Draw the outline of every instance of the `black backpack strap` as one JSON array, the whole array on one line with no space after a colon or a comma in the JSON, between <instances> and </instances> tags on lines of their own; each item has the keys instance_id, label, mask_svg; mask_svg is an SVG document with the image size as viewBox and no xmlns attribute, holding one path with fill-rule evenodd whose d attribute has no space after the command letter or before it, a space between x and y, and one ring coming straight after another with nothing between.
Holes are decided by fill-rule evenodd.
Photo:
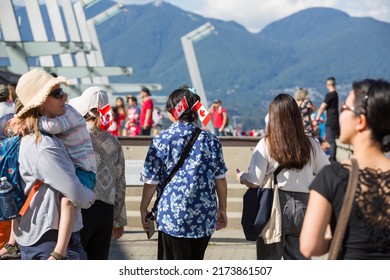
<instances>
[{"instance_id":1,"label":"black backpack strap","mask_svg":"<svg viewBox=\"0 0 390 280\"><path fill-rule=\"evenodd\" d=\"M186 146L179 160L168 176L163 182L159 184L160 189L157 190L158 194L156 200L152 209L152 212L155 212L158 202L165 187L171 180L175 175L176 172L180 169L189 153L192 148L192 147L202 130L200 128L196 127L194 132Z\"/></svg>"},{"instance_id":2,"label":"black backpack strap","mask_svg":"<svg viewBox=\"0 0 390 280\"><path fill-rule=\"evenodd\" d=\"M283 168L283 166L279 166L274 172L274 181L276 185L278 183L277 178L277 176Z\"/></svg>"},{"instance_id":3,"label":"black backpack strap","mask_svg":"<svg viewBox=\"0 0 390 280\"><path fill-rule=\"evenodd\" d=\"M190 140L186 146L179 160L168 176L164 181L162 185L164 187L169 183L174 176L175 174L180 168L183 164L185 159L188 155L199 134L201 133L201 129L197 127L196 127L195 131Z\"/></svg>"}]
</instances>

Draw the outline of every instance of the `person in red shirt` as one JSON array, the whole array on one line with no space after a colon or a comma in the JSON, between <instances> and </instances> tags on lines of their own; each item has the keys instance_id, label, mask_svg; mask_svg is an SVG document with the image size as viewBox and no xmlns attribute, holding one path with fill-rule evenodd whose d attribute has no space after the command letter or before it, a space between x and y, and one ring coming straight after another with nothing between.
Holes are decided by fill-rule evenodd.
<instances>
[{"instance_id":1,"label":"person in red shirt","mask_svg":"<svg viewBox=\"0 0 390 280\"><path fill-rule=\"evenodd\" d=\"M140 117L141 135L145 135L149 136L151 133L151 129L153 125L153 120L152 115L154 107L153 100L149 97L151 96L150 92L148 88L142 88L140 92L140 96L142 99L142 104Z\"/></svg>"},{"instance_id":2,"label":"person in red shirt","mask_svg":"<svg viewBox=\"0 0 390 280\"><path fill-rule=\"evenodd\" d=\"M209 111L212 116L213 120L213 124L216 136L225 136L225 132L224 131L227 125L228 119L227 112L226 108L222 107L222 103L220 99L215 99Z\"/></svg>"}]
</instances>

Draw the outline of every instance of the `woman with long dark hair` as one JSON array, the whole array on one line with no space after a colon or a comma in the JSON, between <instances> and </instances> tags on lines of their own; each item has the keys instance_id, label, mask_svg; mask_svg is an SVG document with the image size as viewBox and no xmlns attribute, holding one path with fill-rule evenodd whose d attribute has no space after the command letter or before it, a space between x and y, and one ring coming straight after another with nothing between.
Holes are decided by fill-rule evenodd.
<instances>
[{"instance_id":1,"label":"woman with long dark hair","mask_svg":"<svg viewBox=\"0 0 390 280\"><path fill-rule=\"evenodd\" d=\"M382 80L367 80L353 83L352 90L342 106L340 117L340 142L352 145L355 158L359 166L358 180L350 216L339 254L337 259L390 259L390 159L384 154L390 151L390 83ZM310 198L301 236L301 251L306 257L323 255L329 251L330 239L324 237L325 228L328 223L334 233L346 191L351 165L351 160L346 160L340 163L333 163L322 170L310 185Z\"/></svg>"},{"instance_id":2,"label":"woman with long dark hair","mask_svg":"<svg viewBox=\"0 0 390 280\"><path fill-rule=\"evenodd\" d=\"M277 176L279 189L280 205L282 212L282 231L281 242L266 244L261 236L256 241L257 259L306 259L299 251L299 237L308 199L308 185L321 168L329 163L317 140L307 135L304 130L301 114L296 102L292 96L282 93L275 97L269 107L268 135L260 140L255 149L247 172L237 173L237 179L249 188L259 188L265 176L275 171L281 165L283 169Z\"/></svg>"}]
</instances>

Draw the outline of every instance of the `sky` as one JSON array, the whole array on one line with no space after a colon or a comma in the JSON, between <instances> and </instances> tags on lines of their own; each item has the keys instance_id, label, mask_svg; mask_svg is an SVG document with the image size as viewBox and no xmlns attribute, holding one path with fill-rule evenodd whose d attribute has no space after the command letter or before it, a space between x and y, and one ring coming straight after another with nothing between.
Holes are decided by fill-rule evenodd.
<instances>
[{"instance_id":1,"label":"sky","mask_svg":"<svg viewBox=\"0 0 390 280\"><path fill-rule=\"evenodd\" d=\"M345 12L351 16L356 17L372 17L376 19L390 23L390 0L163 0L182 9L188 11L210 18L214 18L228 21L233 20L243 25L249 32L259 32L270 23L283 18L301 10L312 7L328 7L337 9ZM116 0L116 2L120 2L124 4L144 4L156 1L146 0Z\"/></svg>"},{"instance_id":2,"label":"sky","mask_svg":"<svg viewBox=\"0 0 390 280\"><path fill-rule=\"evenodd\" d=\"M214 18L228 21L232 20L243 25L249 32L259 32L270 23L283 18L304 9L312 7L328 7L337 9L345 12L351 16L356 17L371 17L381 21L390 22L390 0L163 0L184 10L198 14L208 18ZM112 0L125 4L144 4L157 1L153 0ZM15 5L23 5L25 0L12 0ZM44 0L38 0L43 4Z\"/></svg>"}]
</instances>

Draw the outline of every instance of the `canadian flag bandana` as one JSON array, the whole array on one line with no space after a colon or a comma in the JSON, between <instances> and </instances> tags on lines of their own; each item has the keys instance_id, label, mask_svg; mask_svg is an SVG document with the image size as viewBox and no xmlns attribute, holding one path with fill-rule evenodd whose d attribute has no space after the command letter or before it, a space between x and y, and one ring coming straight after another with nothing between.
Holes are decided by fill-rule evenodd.
<instances>
[{"instance_id":1,"label":"canadian flag bandana","mask_svg":"<svg viewBox=\"0 0 390 280\"><path fill-rule=\"evenodd\" d=\"M207 126L207 125L211 119L211 115L209 113L205 108L201 102L197 101L191 109L197 112L200 119L203 125L203 126Z\"/></svg>"},{"instance_id":2,"label":"canadian flag bandana","mask_svg":"<svg viewBox=\"0 0 390 280\"><path fill-rule=\"evenodd\" d=\"M172 114L175 119L176 120L180 119L179 118L183 113L187 108L188 110L188 105L187 101L185 97L184 96L181 100L171 111Z\"/></svg>"},{"instance_id":3,"label":"canadian flag bandana","mask_svg":"<svg viewBox=\"0 0 390 280\"><path fill-rule=\"evenodd\" d=\"M106 130L110 127L113 122L112 110L109 104L107 104L107 105L100 109L100 108L98 109L100 118L100 127L102 130Z\"/></svg>"}]
</instances>

